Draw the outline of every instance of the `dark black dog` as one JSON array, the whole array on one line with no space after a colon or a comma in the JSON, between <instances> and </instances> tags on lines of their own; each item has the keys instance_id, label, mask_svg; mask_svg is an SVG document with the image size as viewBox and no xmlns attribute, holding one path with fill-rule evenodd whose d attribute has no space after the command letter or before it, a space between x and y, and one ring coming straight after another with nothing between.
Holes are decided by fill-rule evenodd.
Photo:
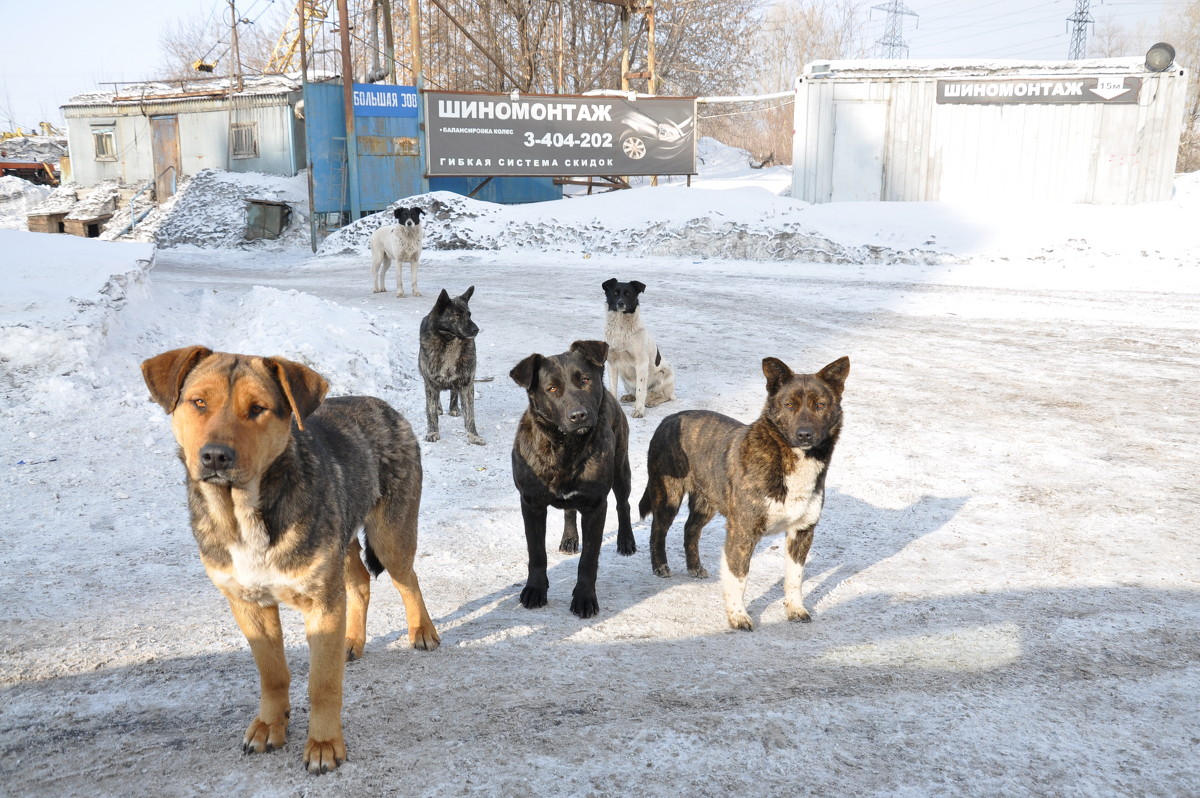
<instances>
[{"instance_id":1,"label":"dark black dog","mask_svg":"<svg viewBox=\"0 0 1200 798\"><path fill-rule=\"evenodd\" d=\"M637 552L630 521L631 472L628 459L628 423L615 397L603 388L603 374L608 345L601 341L575 341L567 352L549 358L536 353L519 362L509 374L527 392L529 404L518 425L512 452L512 474L520 496L528 550L528 581L520 596L521 605L530 608L546 606L548 587L546 545L547 506L565 509L565 527L560 550L568 553L578 550L575 511L582 512L582 551L570 611L585 619L599 612L595 586L610 489L616 497L618 518L618 552L626 556Z\"/></svg>"},{"instance_id":2,"label":"dark black dog","mask_svg":"<svg viewBox=\"0 0 1200 798\"><path fill-rule=\"evenodd\" d=\"M419 370L424 380L426 400L427 430L426 441L439 441L440 391L450 390L449 416L459 416L460 404L469 443L482 445L486 442L476 431L473 384L476 368L476 351L475 338L480 329L473 323L468 303L475 289L472 285L459 297L451 298L443 288L430 314L423 318L420 327Z\"/></svg>"}]
</instances>

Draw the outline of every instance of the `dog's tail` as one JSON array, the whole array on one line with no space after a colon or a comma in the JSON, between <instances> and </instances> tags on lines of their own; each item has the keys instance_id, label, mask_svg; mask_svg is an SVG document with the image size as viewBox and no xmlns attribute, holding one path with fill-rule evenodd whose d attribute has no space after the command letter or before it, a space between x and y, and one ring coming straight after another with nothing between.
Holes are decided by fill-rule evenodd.
<instances>
[{"instance_id":1,"label":"dog's tail","mask_svg":"<svg viewBox=\"0 0 1200 798\"><path fill-rule=\"evenodd\" d=\"M380 561L371 546L369 538L364 535L364 544L363 553L365 564L373 577L377 578L386 570L384 565Z\"/></svg>"},{"instance_id":2,"label":"dog's tail","mask_svg":"<svg viewBox=\"0 0 1200 798\"><path fill-rule=\"evenodd\" d=\"M650 514L652 504L653 495L652 486L652 482L649 482L638 505L639 516L642 521Z\"/></svg>"}]
</instances>

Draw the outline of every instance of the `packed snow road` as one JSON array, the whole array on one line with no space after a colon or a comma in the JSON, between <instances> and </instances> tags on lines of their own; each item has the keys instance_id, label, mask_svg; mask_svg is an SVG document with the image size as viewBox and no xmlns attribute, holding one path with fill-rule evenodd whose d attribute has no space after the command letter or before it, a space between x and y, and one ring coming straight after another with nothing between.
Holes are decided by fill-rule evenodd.
<instances>
[{"instance_id":1,"label":"packed snow road","mask_svg":"<svg viewBox=\"0 0 1200 798\"><path fill-rule=\"evenodd\" d=\"M1200 602L1195 521L1200 395L1194 390L1200 295L1163 284L1152 291L1092 287L1084 261L871 267L733 261L431 252L421 264L421 299L372 294L364 257L163 250L144 290L120 312L89 385L51 380L4 410L3 445L25 463L5 468L3 593L21 597L3 623L1 769L5 792L26 795L820 795L1182 795L1198 793L1196 696L1200 691ZM299 761L307 725L307 652L298 613L283 616L293 678L290 738L283 752L242 757L240 739L258 704L256 669L224 601L203 574L187 524L182 478L166 416L148 400L137 370L142 358L188 343L304 359L330 378L335 393L373 392L396 404L424 439L423 394L416 368L417 326L442 287L459 294L471 284L480 339L477 412L486 447L469 446L459 419L442 419L442 441L421 444L425 475L417 572L444 645L433 654L408 649L401 602L386 580L375 583L365 658L347 667L344 720L351 761L330 776L307 777ZM658 421L679 409L708 408L751 421L766 396L760 361L769 354L804 372L849 355L845 424L806 575L807 625L784 620L780 539L765 541L752 562L747 600L756 632L728 630L717 582L682 575L682 516L667 539L675 577L660 580L649 571L648 525L635 521L638 554L618 557L611 508L600 566L598 617L582 622L567 610L577 559L553 551L560 523L550 515L550 606L530 612L516 603L525 575L524 534L507 458L525 396L507 373L527 353L557 354L576 339L603 337L602 280L643 280L643 317L677 372L678 400L630 420L635 499L645 485L645 448ZM702 559L714 574L724 534L719 517L701 539Z\"/></svg>"}]
</instances>

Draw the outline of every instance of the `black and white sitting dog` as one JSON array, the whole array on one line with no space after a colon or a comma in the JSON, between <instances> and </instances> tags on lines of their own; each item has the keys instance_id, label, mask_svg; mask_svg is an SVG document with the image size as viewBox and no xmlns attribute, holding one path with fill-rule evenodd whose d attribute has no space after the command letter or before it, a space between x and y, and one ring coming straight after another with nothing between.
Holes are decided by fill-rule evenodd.
<instances>
[{"instance_id":1,"label":"black and white sitting dog","mask_svg":"<svg viewBox=\"0 0 1200 798\"><path fill-rule=\"evenodd\" d=\"M639 304L639 296L647 287L639 281L619 282L612 278L602 284L607 300L605 339L609 346L607 357L613 394L620 397L621 402L634 402L633 417L643 418L647 407L653 407L675 398L674 370L662 356L642 320ZM630 392L624 395L618 394L618 377Z\"/></svg>"},{"instance_id":2,"label":"black and white sitting dog","mask_svg":"<svg viewBox=\"0 0 1200 798\"><path fill-rule=\"evenodd\" d=\"M399 207L393 212L398 224L382 226L372 234L370 241L372 268L373 292L378 293L386 291L385 276L389 267L394 263L396 268L397 288L396 297L406 297L402 285L402 263L410 263L411 279L411 292L414 297L422 296L418 289L418 270L423 241L423 229L419 218L423 212L420 208Z\"/></svg>"}]
</instances>

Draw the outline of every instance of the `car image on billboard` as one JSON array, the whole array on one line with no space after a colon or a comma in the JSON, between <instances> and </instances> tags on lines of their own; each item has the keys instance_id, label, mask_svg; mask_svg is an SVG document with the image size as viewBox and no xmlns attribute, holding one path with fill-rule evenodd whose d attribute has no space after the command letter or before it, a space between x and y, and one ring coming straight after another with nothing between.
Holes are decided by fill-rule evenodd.
<instances>
[{"instance_id":1,"label":"car image on billboard","mask_svg":"<svg viewBox=\"0 0 1200 798\"><path fill-rule=\"evenodd\" d=\"M685 156L690 162L691 152L694 145L694 116L689 114L677 120L668 118L655 118L636 110L629 110L615 120L625 128L619 139L619 154L641 167L647 167L646 159L666 169L668 163Z\"/></svg>"}]
</instances>

